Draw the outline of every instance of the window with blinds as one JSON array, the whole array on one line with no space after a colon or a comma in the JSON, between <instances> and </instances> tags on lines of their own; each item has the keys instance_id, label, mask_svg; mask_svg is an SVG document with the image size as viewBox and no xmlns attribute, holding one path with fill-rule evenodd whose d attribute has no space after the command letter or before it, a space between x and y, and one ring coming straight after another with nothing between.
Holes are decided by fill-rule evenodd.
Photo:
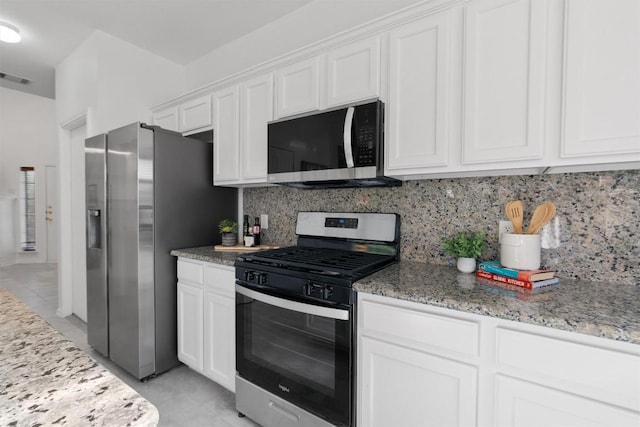
<instances>
[{"instance_id":1,"label":"window with blinds","mask_svg":"<svg viewBox=\"0 0 640 427\"><path fill-rule=\"evenodd\" d=\"M35 171L34 167L20 167L20 209L21 251L36 251L36 225L35 221L36 217L35 206Z\"/></svg>"}]
</instances>

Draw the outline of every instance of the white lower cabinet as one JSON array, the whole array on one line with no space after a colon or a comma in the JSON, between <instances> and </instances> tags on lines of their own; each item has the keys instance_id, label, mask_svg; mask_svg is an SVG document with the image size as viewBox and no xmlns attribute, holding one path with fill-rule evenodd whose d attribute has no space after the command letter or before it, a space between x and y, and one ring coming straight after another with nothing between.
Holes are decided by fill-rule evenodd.
<instances>
[{"instance_id":1,"label":"white lower cabinet","mask_svg":"<svg viewBox=\"0 0 640 427\"><path fill-rule=\"evenodd\" d=\"M204 320L204 374L230 390L235 392L235 299L234 286L235 280L234 271L227 270L206 266L205 271Z\"/></svg>"},{"instance_id":2,"label":"white lower cabinet","mask_svg":"<svg viewBox=\"0 0 640 427\"><path fill-rule=\"evenodd\" d=\"M358 307L358 417L358 425L375 427L400 426L467 426L476 424L478 370L477 366L478 332L477 322L467 320L452 316L448 317L423 310L426 306L422 304L408 304L398 300L359 293Z\"/></svg>"},{"instance_id":3,"label":"white lower cabinet","mask_svg":"<svg viewBox=\"0 0 640 427\"><path fill-rule=\"evenodd\" d=\"M359 425L375 427L398 426L410 427L429 426L466 426L475 424L476 414L477 371L475 367L402 346L363 336L360 341L361 362L361 410L359 414Z\"/></svg>"},{"instance_id":4,"label":"white lower cabinet","mask_svg":"<svg viewBox=\"0 0 640 427\"><path fill-rule=\"evenodd\" d=\"M235 388L235 280L233 267L221 266L205 262L179 258L178 263L178 359L187 365L233 392Z\"/></svg>"},{"instance_id":5,"label":"white lower cabinet","mask_svg":"<svg viewBox=\"0 0 640 427\"><path fill-rule=\"evenodd\" d=\"M472 314L368 294L358 293L358 395L357 418L359 426L470 426L477 425L516 426L640 426L640 345Z\"/></svg>"},{"instance_id":6,"label":"white lower cabinet","mask_svg":"<svg viewBox=\"0 0 640 427\"><path fill-rule=\"evenodd\" d=\"M640 421L638 413L626 410L559 390L506 376L498 375L496 381L496 425L503 426L525 427L548 426L574 426L578 427L613 426L638 426Z\"/></svg>"},{"instance_id":7,"label":"white lower cabinet","mask_svg":"<svg viewBox=\"0 0 640 427\"><path fill-rule=\"evenodd\" d=\"M196 370L201 371L203 368L203 342L202 338L203 330L203 308L202 304L203 296L203 287L201 286L178 282L178 307L177 311L178 317L178 356L179 360Z\"/></svg>"}]
</instances>

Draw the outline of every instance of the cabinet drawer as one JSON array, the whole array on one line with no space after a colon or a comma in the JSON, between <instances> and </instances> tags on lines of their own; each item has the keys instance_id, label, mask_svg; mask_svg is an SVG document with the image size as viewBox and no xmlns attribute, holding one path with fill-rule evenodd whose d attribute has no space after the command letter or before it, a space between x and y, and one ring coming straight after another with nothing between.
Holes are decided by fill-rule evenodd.
<instances>
[{"instance_id":1,"label":"cabinet drawer","mask_svg":"<svg viewBox=\"0 0 640 427\"><path fill-rule=\"evenodd\" d=\"M410 345L470 356L478 356L479 348L479 325L472 321L447 317L427 312L422 309L421 304L407 303L398 306L394 304L386 304L363 300L359 307L362 317L362 333L366 335L378 336L385 339L393 338L397 341Z\"/></svg>"},{"instance_id":2,"label":"cabinet drawer","mask_svg":"<svg viewBox=\"0 0 640 427\"><path fill-rule=\"evenodd\" d=\"M636 410L640 410L640 352L636 354L619 351L603 347L502 328L496 328L496 358L500 370L506 370L510 374L522 375L573 392Z\"/></svg>"},{"instance_id":3,"label":"cabinet drawer","mask_svg":"<svg viewBox=\"0 0 640 427\"><path fill-rule=\"evenodd\" d=\"M221 267L213 267L206 265L204 272L204 282L208 290L212 290L218 293L233 297L235 293L235 271L226 269Z\"/></svg>"},{"instance_id":4,"label":"cabinet drawer","mask_svg":"<svg viewBox=\"0 0 640 427\"><path fill-rule=\"evenodd\" d=\"M204 275L203 272L203 266L201 263L190 261L184 261L179 258L177 266L177 273L179 281L184 281L193 283L202 284Z\"/></svg>"}]
</instances>

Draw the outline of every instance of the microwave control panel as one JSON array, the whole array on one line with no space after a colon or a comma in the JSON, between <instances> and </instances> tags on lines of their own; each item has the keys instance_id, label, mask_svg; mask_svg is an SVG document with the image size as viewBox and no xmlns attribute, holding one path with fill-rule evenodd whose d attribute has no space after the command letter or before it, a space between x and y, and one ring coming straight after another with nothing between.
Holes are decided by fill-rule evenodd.
<instances>
[{"instance_id":1,"label":"microwave control panel","mask_svg":"<svg viewBox=\"0 0 640 427\"><path fill-rule=\"evenodd\" d=\"M378 153L380 152L380 147L384 125L384 115L382 102L377 102L356 106L354 115L352 137L356 141L352 146L353 148L354 162L357 166L376 166Z\"/></svg>"},{"instance_id":2,"label":"microwave control panel","mask_svg":"<svg viewBox=\"0 0 640 427\"><path fill-rule=\"evenodd\" d=\"M362 127L357 130L358 133L357 138L357 159L356 163L361 166L375 165L376 156L375 149L375 129L371 126L366 127Z\"/></svg>"}]
</instances>

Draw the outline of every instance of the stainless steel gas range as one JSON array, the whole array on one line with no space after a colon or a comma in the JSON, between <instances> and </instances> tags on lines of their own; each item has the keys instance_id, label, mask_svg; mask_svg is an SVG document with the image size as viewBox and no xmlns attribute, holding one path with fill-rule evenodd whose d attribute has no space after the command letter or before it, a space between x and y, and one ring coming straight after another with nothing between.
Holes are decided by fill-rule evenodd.
<instances>
[{"instance_id":1,"label":"stainless steel gas range","mask_svg":"<svg viewBox=\"0 0 640 427\"><path fill-rule=\"evenodd\" d=\"M265 427L310 426L355 426L355 291L351 288L354 282L398 261L400 218L397 214L298 212L296 225L297 245L238 257L236 263L236 407L239 413L247 416Z\"/></svg>"}]
</instances>

